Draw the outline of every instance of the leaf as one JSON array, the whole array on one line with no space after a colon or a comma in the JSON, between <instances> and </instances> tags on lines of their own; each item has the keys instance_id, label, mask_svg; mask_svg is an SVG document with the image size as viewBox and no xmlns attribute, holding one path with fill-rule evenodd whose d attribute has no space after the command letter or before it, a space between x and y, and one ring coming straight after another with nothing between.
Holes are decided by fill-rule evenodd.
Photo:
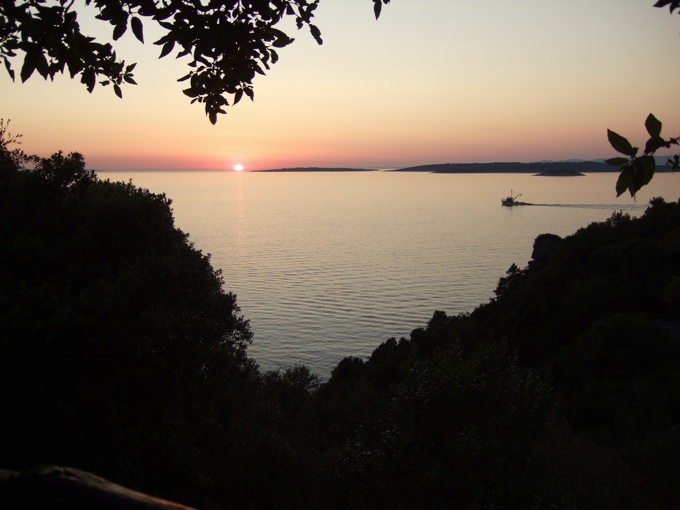
<instances>
[{"instance_id":1,"label":"leaf","mask_svg":"<svg viewBox=\"0 0 680 510\"><path fill-rule=\"evenodd\" d=\"M96 16L96 18L101 20L106 21L112 20L115 16L116 14L111 6L106 6L108 7L103 8L100 13Z\"/></svg>"},{"instance_id":2,"label":"leaf","mask_svg":"<svg viewBox=\"0 0 680 510\"><path fill-rule=\"evenodd\" d=\"M619 157L616 157L605 160L606 164L619 167L628 163L629 163L630 160L626 158Z\"/></svg>"},{"instance_id":3,"label":"leaf","mask_svg":"<svg viewBox=\"0 0 680 510\"><path fill-rule=\"evenodd\" d=\"M654 7L658 7L660 8L669 5L670 12L672 13L675 9L679 7L679 2L676 0L658 0L654 5Z\"/></svg>"},{"instance_id":4,"label":"leaf","mask_svg":"<svg viewBox=\"0 0 680 510\"><path fill-rule=\"evenodd\" d=\"M656 137L652 136L646 143L644 152L647 154L652 154L660 148L665 146L666 142L662 138L657 136Z\"/></svg>"},{"instance_id":5,"label":"leaf","mask_svg":"<svg viewBox=\"0 0 680 510\"><path fill-rule=\"evenodd\" d=\"M75 52L73 52L67 56L67 65L69 72L71 78L74 78L77 74L81 72L84 67L82 60L77 56Z\"/></svg>"},{"instance_id":6,"label":"leaf","mask_svg":"<svg viewBox=\"0 0 680 510\"><path fill-rule=\"evenodd\" d=\"M636 192L642 187L648 184L652 179L654 175L656 167L656 159L652 156L644 156L638 160L637 171L636 188Z\"/></svg>"},{"instance_id":7,"label":"leaf","mask_svg":"<svg viewBox=\"0 0 680 510\"><path fill-rule=\"evenodd\" d=\"M37 54L36 68L40 75L45 79L47 79L49 74L49 65L45 56L43 52L39 50L38 56Z\"/></svg>"},{"instance_id":8,"label":"leaf","mask_svg":"<svg viewBox=\"0 0 680 510\"><path fill-rule=\"evenodd\" d=\"M144 43L143 30L143 25L141 20L137 17L133 16L131 19L131 27L133 32L135 36L140 42Z\"/></svg>"},{"instance_id":9,"label":"leaf","mask_svg":"<svg viewBox=\"0 0 680 510\"><path fill-rule=\"evenodd\" d=\"M210 111L208 115L209 115L209 119L211 123L211 124L215 125L217 121L217 112L213 111Z\"/></svg>"},{"instance_id":10,"label":"leaf","mask_svg":"<svg viewBox=\"0 0 680 510\"><path fill-rule=\"evenodd\" d=\"M113 87L115 93L118 97L122 99L122 92L120 86L116 84L114 84Z\"/></svg>"},{"instance_id":11,"label":"leaf","mask_svg":"<svg viewBox=\"0 0 680 510\"><path fill-rule=\"evenodd\" d=\"M91 68L87 68L82 72L81 77L81 83L85 84L87 88L88 92L92 92L95 86L96 82L96 76L94 70Z\"/></svg>"},{"instance_id":12,"label":"leaf","mask_svg":"<svg viewBox=\"0 0 680 510\"><path fill-rule=\"evenodd\" d=\"M187 96L193 98L199 96L200 92L196 90L193 88L188 88L181 91Z\"/></svg>"},{"instance_id":13,"label":"leaf","mask_svg":"<svg viewBox=\"0 0 680 510\"><path fill-rule=\"evenodd\" d=\"M287 46L293 42L293 39L289 37L286 33L280 30L272 28L270 32L273 39L272 45L275 47L280 48Z\"/></svg>"},{"instance_id":14,"label":"leaf","mask_svg":"<svg viewBox=\"0 0 680 510\"><path fill-rule=\"evenodd\" d=\"M128 23L124 22L115 26L113 32L113 38L114 40L118 40L126 32L127 28L127 24Z\"/></svg>"},{"instance_id":15,"label":"leaf","mask_svg":"<svg viewBox=\"0 0 680 510\"><path fill-rule=\"evenodd\" d=\"M635 157L637 153L637 148L633 147L628 140L624 137L613 131L608 129L607 131L608 139L612 147L618 152L631 157Z\"/></svg>"},{"instance_id":16,"label":"leaf","mask_svg":"<svg viewBox=\"0 0 680 510\"><path fill-rule=\"evenodd\" d=\"M160 45L158 46L165 44L171 40L170 34L166 34L153 43L155 45Z\"/></svg>"},{"instance_id":17,"label":"leaf","mask_svg":"<svg viewBox=\"0 0 680 510\"><path fill-rule=\"evenodd\" d=\"M289 45L292 41L292 39L288 38L276 38L272 43L273 46L277 48L282 48Z\"/></svg>"},{"instance_id":18,"label":"leaf","mask_svg":"<svg viewBox=\"0 0 680 510\"><path fill-rule=\"evenodd\" d=\"M132 76L133 75L124 75L123 79L124 79L125 82L134 85L138 85Z\"/></svg>"},{"instance_id":19,"label":"leaf","mask_svg":"<svg viewBox=\"0 0 680 510\"><path fill-rule=\"evenodd\" d=\"M12 69L10 64L7 58L4 58L4 64L6 69L12 80L13 82L15 79L15 74L13 69Z\"/></svg>"},{"instance_id":20,"label":"leaf","mask_svg":"<svg viewBox=\"0 0 680 510\"><path fill-rule=\"evenodd\" d=\"M634 160L623 167L616 185L617 196L620 196L627 188L634 199L638 191L652 180L656 166L656 162L653 156L644 156Z\"/></svg>"},{"instance_id":21,"label":"leaf","mask_svg":"<svg viewBox=\"0 0 680 510\"><path fill-rule=\"evenodd\" d=\"M381 13L382 5L381 0L374 0L374 12L376 20L379 19Z\"/></svg>"},{"instance_id":22,"label":"leaf","mask_svg":"<svg viewBox=\"0 0 680 510\"><path fill-rule=\"evenodd\" d=\"M662 128L662 124L654 115L650 113L647 118L645 122L645 126L650 137L653 138L660 137L661 130Z\"/></svg>"},{"instance_id":23,"label":"leaf","mask_svg":"<svg viewBox=\"0 0 680 510\"><path fill-rule=\"evenodd\" d=\"M46 74L53 78L57 74L63 74L64 70L66 64L64 60L59 60L57 61L53 61L52 64L47 64L47 70Z\"/></svg>"},{"instance_id":24,"label":"leaf","mask_svg":"<svg viewBox=\"0 0 680 510\"><path fill-rule=\"evenodd\" d=\"M323 41L321 37L321 33L319 28L314 25L309 24L309 26L311 33L318 44L321 45L323 44Z\"/></svg>"},{"instance_id":25,"label":"leaf","mask_svg":"<svg viewBox=\"0 0 680 510\"><path fill-rule=\"evenodd\" d=\"M238 89L234 95L234 99L233 103L234 105L238 103L241 99L243 96L243 91L242 89Z\"/></svg>"},{"instance_id":26,"label":"leaf","mask_svg":"<svg viewBox=\"0 0 680 510\"><path fill-rule=\"evenodd\" d=\"M633 169L631 165L627 165L622 168L616 184L616 189L617 197L622 195L627 189L631 189L631 196L635 196L632 191L633 177L634 176Z\"/></svg>"},{"instance_id":27,"label":"leaf","mask_svg":"<svg viewBox=\"0 0 680 510\"><path fill-rule=\"evenodd\" d=\"M174 41L168 41L163 47L161 52L158 58L162 58L168 55L173 49L175 44Z\"/></svg>"},{"instance_id":28,"label":"leaf","mask_svg":"<svg viewBox=\"0 0 680 510\"><path fill-rule=\"evenodd\" d=\"M26 53L20 74L22 82L26 82L30 77L33 73L36 68L37 60L36 49L31 49Z\"/></svg>"}]
</instances>

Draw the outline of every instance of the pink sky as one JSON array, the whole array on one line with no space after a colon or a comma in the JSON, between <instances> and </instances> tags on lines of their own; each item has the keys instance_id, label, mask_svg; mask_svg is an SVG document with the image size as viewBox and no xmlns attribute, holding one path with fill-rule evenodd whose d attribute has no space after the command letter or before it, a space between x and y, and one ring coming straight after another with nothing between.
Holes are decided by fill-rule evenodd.
<instances>
[{"instance_id":1,"label":"pink sky","mask_svg":"<svg viewBox=\"0 0 680 510\"><path fill-rule=\"evenodd\" d=\"M148 43L143 46L127 35L119 52L128 62L137 61L137 87L125 87L122 102L107 88L97 87L92 95L79 83L62 76L50 84L36 75L25 84L13 83L3 71L0 81L2 95L0 117L12 120L11 131L24 134L24 150L46 156L58 150L81 152L94 169L230 169L239 162L249 169L307 166L391 168L430 163L593 159L613 156L605 136L607 127L622 133L638 145L645 142L644 119L652 111L663 121L665 136L680 135L680 103L677 99L680 71L675 64L680 51L679 18L653 6L653 1L621 0L550 2L543 0L503 0L442 2L438 0L402 0L386 6L378 23L373 18L370 0L324 0L316 17L325 41L319 48L308 33L294 33L297 42L280 52L281 59L266 76L256 79L255 102L243 101L212 127L198 104L191 106L175 79L187 73L180 60L157 60L158 48ZM151 26L146 26L148 42L153 39Z\"/></svg>"}]
</instances>

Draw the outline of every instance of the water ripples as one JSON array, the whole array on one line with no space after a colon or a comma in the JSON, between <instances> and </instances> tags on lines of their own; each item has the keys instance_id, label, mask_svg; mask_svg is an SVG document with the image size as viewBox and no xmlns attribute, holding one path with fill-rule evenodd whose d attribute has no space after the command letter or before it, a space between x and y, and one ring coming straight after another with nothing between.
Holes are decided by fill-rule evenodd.
<instances>
[{"instance_id":1,"label":"water ripples","mask_svg":"<svg viewBox=\"0 0 680 510\"><path fill-rule=\"evenodd\" d=\"M605 203L612 195L613 174L589 177L589 181L549 179L512 175L441 175L400 173L302 174L251 174L241 173L161 174L133 174L134 183L166 194L172 198L177 225L189 234L195 246L212 255L213 266L222 269L226 289L235 293L244 316L250 320L255 336L250 352L264 370L302 362L324 378L344 356L366 357L386 338L406 336L416 327L424 327L436 309L453 314L468 311L492 297L498 280L512 263L523 266L529 261L535 236L548 232L566 236L593 221L600 221L621 210L637 216L646 208L644 197L638 197L639 202ZM501 208L500 199L510 189L522 189L524 197L541 197L545 203L529 207ZM592 203L572 204L574 195Z\"/></svg>"}]
</instances>

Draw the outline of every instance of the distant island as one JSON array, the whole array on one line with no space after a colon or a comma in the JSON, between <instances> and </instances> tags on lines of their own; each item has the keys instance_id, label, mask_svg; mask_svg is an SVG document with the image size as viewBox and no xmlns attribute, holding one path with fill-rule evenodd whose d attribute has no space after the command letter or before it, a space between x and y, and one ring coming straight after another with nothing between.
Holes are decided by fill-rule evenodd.
<instances>
[{"instance_id":1,"label":"distant island","mask_svg":"<svg viewBox=\"0 0 680 510\"><path fill-rule=\"evenodd\" d=\"M582 176L587 175L579 171L573 170L551 170L533 174L534 176L557 177L565 177Z\"/></svg>"},{"instance_id":2,"label":"distant island","mask_svg":"<svg viewBox=\"0 0 680 510\"><path fill-rule=\"evenodd\" d=\"M313 167L295 167L291 168L272 169L262 170L254 170L250 172L268 172L272 173L277 172L363 172L376 171L369 169L347 168L335 168Z\"/></svg>"}]
</instances>

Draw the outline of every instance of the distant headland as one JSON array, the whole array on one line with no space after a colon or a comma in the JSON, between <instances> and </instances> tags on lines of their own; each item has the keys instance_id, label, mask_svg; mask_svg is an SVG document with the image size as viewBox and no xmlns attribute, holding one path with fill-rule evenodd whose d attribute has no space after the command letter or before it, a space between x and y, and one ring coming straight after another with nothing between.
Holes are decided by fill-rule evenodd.
<instances>
[{"instance_id":1,"label":"distant headland","mask_svg":"<svg viewBox=\"0 0 680 510\"><path fill-rule=\"evenodd\" d=\"M406 172L454 173L528 173L541 176L581 176L589 172L614 172L615 168L602 162L586 161L566 161L564 162L534 162L530 163L510 162L478 163L451 163L423 165L399 169L393 171Z\"/></svg>"},{"instance_id":2,"label":"distant headland","mask_svg":"<svg viewBox=\"0 0 680 510\"><path fill-rule=\"evenodd\" d=\"M454 163L432 164L385 170L389 172L413 172L459 174L492 173L524 173L539 176L556 177L583 176L587 173L618 172L618 168L599 161L543 161L530 163L510 162L472 163ZM376 169L356 168L308 167L293 167L287 168L260 170L254 170L250 172L363 172L380 171ZM669 167L657 165L656 172L662 172L669 171Z\"/></svg>"}]
</instances>

